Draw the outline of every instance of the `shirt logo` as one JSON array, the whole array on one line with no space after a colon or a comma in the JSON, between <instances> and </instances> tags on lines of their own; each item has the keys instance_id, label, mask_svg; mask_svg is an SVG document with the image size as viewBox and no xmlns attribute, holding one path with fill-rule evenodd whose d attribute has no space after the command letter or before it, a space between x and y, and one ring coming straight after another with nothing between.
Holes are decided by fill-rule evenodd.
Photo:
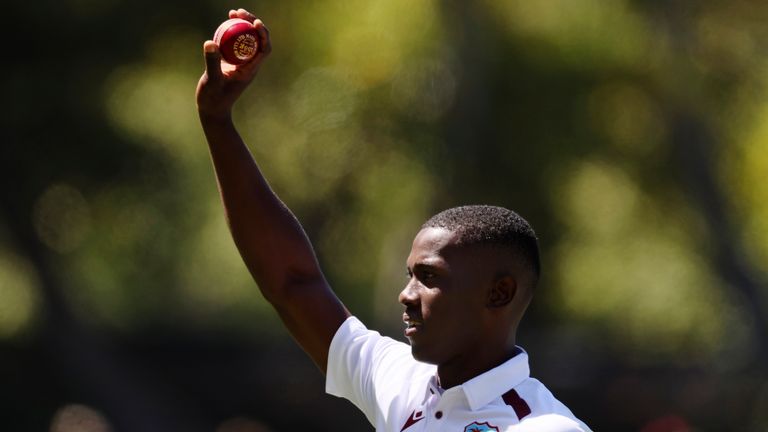
<instances>
[{"instance_id":1,"label":"shirt logo","mask_svg":"<svg viewBox=\"0 0 768 432\"><path fill-rule=\"evenodd\" d=\"M405 422L402 429L400 429L400 432L402 432L412 426L418 421L424 419L424 411L418 411L414 410Z\"/></svg>"},{"instance_id":2,"label":"shirt logo","mask_svg":"<svg viewBox=\"0 0 768 432\"><path fill-rule=\"evenodd\" d=\"M402 432L417 422L425 418L423 411L418 411L414 410L405 423L400 432Z\"/></svg>"},{"instance_id":3,"label":"shirt logo","mask_svg":"<svg viewBox=\"0 0 768 432\"><path fill-rule=\"evenodd\" d=\"M480 422L473 422L465 427L464 432L497 432L499 431L498 427L490 425L488 422L478 423Z\"/></svg>"}]
</instances>

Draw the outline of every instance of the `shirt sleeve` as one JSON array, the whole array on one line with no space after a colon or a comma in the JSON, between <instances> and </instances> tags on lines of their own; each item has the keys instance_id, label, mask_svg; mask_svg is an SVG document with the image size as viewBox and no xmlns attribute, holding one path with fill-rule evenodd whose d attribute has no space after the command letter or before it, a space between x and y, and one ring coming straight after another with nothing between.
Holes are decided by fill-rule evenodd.
<instances>
[{"instance_id":1,"label":"shirt sleeve","mask_svg":"<svg viewBox=\"0 0 768 432\"><path fill-rule=\"evenodd\" d=\"M416 364L411 355L408 345L383 336L366 328L364 324L354 317L349 317L338 329L330 345L326 379L326 393L347 399L363 412L371 423L375 425L379 417L386 414L388 405L397 394L404 378Z\"/></svg>"}]
</instances>

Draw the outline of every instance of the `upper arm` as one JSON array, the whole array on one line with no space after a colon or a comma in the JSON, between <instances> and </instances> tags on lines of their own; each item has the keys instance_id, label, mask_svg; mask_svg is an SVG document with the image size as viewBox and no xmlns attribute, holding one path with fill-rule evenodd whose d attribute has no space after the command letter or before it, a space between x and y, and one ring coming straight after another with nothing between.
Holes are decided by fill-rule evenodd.
<instances>
[{"instance_id":1,"label":"upper arm","mask_svg":"<svg viewBox=\"0 0 768 432\"><path fill-rule=\"evenodd\" d=\"M351 315L334 293L322 275L313 278L288 282L278 297L269 298L286 327L297 342L323 372L326 373L329 348L335 334L341 324Z\"/></svg>"}]
</instances>

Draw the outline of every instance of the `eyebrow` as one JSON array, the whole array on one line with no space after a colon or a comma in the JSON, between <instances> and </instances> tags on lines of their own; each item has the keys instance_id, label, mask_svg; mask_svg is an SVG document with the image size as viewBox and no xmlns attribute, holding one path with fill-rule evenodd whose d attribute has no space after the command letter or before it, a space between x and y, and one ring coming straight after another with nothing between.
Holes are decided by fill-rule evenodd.
<instances>
[{"instance_id":1,"label":"eyebrow","mask_svg":"<svg viewBox=\"0 0 768 432\"><path fill-rule=\"evenodd\" d=\"M425 262L421 261L423 262L418 262L411 268L410 266L406 266L407 270L411 271L412 272L418 270L438 270L445 267L445 266L442 267L438 265L430 263L431 262ZM437 261L444 262L443 260L431 260L433 261Z\"/></svg>"}]
</instances>

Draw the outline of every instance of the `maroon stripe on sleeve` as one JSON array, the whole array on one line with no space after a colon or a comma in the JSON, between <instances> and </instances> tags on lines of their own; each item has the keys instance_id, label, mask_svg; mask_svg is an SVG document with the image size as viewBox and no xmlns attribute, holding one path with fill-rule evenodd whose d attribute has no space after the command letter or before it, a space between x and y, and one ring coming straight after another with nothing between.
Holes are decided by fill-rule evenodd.
<instances>
[{"instance_id":1,"label":"maroon stripe on sleeve","mask_svg":"<svg viewBox=\"0 0 768 432\"><path fill-rule=\"evenodd\" d=\"M502 397L505 403L511 406L514 410L519 420L521 420L528 415L531 414L531 410L529 406L519 395L513 388L506 393Z\"/></svg>"}]
</instances>

